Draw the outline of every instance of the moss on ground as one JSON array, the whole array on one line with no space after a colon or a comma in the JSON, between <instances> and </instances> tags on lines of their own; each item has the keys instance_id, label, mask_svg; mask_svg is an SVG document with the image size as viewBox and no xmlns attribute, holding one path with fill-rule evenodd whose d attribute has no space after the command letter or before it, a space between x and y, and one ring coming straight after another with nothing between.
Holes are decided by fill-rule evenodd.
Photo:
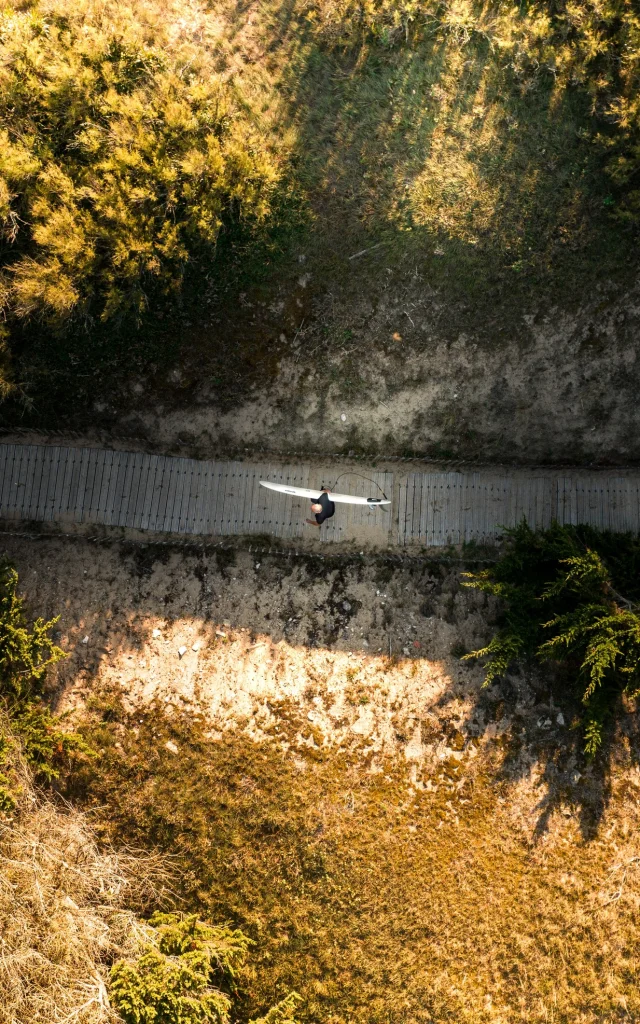
<instances>
[{"instance_id":1,"label":"moss on ground","mask_svg":"<svg viewBox=\"0 0 640 1024\"><path fill-rule=\"evenodd\" d=\"M284 751L274 744L256 745L234 732L211 738L205 720L156 706L128 718L115 695L103 695L96 703L89 738L102 755L86 771L82 789L106 837L138 846L158 847L175 857L177 889L187 908L243 928L257 943L254 976L245 984L244 1007L267 1007L293 988L304 996L303 1020L341 1024L454 1021L462 1024L632 1021L640 1012L635 954L638 936L638 905L633 865L625 866L623 814L588 843L570 818L554 839L514 825L514 789L499 772L500 746L488 760L442 762L429 787L419 792L409 786L405 763L390 763L376 775L346 753Z\"/></svg>"}]
</instances>

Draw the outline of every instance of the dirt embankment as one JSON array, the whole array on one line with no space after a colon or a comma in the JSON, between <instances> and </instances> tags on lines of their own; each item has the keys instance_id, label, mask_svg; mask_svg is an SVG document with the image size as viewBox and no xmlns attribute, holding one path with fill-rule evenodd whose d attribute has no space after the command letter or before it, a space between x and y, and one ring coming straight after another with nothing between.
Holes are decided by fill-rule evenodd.
<instances>
[{"instance_id":1,"label":"dirt embankment","mask_svg":"<svg viewBox=\"0 0 640 1024\"><path fill-rule=\"evenodd\" d=\"M167 381L136 379L130 404L134 411L111 419L115 432L148 436L166 450L180 441L195 452L265 448L277 451L360 451L390 454L409 452L436 458L470 458L493 461L625 464L639 460L640 413L636 400L640 379L636 348L640 315L639 293L611 295L604 289L576 310L533 307L516 320L475 327L470 310L452 309L419 277L382 290L376 301L319 297L307 303L304 320L286 314L288 289L283 286L283 324L271 343L253 353L254 383L233 401L221 401L214 379L186 355L181 372L171 371ZM218 326L204 324L193 347L202 354L219 346ZM275 352L278 358L263 374L257 372L265 353ZM98 411L109 418L103 398ZM256 325L246 324L249 338Z\"/></svg>"}]
</instances>

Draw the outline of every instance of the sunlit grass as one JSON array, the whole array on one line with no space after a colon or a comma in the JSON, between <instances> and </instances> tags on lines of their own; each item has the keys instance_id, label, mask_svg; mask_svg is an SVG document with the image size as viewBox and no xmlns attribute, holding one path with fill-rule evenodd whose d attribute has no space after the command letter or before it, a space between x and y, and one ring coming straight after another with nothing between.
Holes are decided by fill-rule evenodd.
<instances>
[{"instance_id":1,"label":"sunlit grass","mask_svg":"<svg viewBox=\"0 0 640 1024\"><path fill-rule=\"evenodd\" d=\"M638 878L634 866L635 806L623 797L603 820L598 836L585 843L578 824L570 788L545 832L536 837L536 785L528 793L499 775L501 754L471 762L442 761L424 790L411 787L405 763L388 759L382 772L372 773L357 755L317 750L283 753L278 745L253 743L232 732L217 740L208 739L206 720L180 715L169 719L153 707L129 719L108 700L104 722L92 730L93 741L103 751L90 784L98 821L108 836L137 845L156 845L176 856L181 890L187 907L240 926L256 940L256 973L246 983L246 1002L266 1006L293 986L303 997L303 1020L339 1024L454 1021L458 1024L504 1024L508 1022L592 1024L633 1019L639 1012L636 963ZM169 738L178 753L166 749Z\"/></svg>"}]
</instances>

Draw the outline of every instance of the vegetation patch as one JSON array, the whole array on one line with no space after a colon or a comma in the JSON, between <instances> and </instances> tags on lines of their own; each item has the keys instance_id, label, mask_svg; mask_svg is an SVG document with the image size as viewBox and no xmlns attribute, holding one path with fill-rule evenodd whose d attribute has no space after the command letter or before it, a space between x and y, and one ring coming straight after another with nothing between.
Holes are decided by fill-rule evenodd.
<instances>
[{"instance_id":1,"label":"vegetation patch","mask_svg":"<svg viewBox=\"0 0 640 1024\"><path fill-rule=\"evenodd\" d=\"M410 786L406 764L389 758L382 772L370 772L360 756L324 751L285 751L270 743L253 744L234 731L212 738L205 717L147 706L126 714L117 695L104 693L94 705L95 720L87 736L103 753L86 771L83 790L104 837L161 850L175 856L185 909L213 920L226 921L255 940L255 973L238 1001L240 1021L251 1016L250 1004L267 1007L293 989L302 995L301 1017L309 1022L434 1021L491 1024L506 1020L577 1020L589 1024L615 1019L622 1004L631 1018L640 1011L634 973L627 965L637 937L634 902L639 879L628 869L623 898L610 903L617 865L631 860L636 804L617 805L590 842L585 842L571 784L567 783L552 814L543 817L546 841L537 841L529 815L543 798L540 789L532 793L530 810L519 793L518 772L503 770L506 752L496 742L488 759L460 760L456 751L436 767L423 789ZM612 769L610 786L618 792L624 770L620 762ZM617 848L609 830L616 820Z\"/></svg>"},{"instance_id":2,"label":"vegetation patch","mask_svg":"<svg viewBox=\"0 0 640 1024\"><path fill-rule=\"evenodd\" d=\"M464 656L468 658L488 657L485 686L504 674L515 659L530 657L557 663L565 669L569 686L579 689L584 711L585 751L593 756L602 743L604 729L622 696L632 701L640 694L640 589L638 579L640 542L636 536L603 533L584 526L561 526L555 522L548 531L532 531L524 521L518 528L508 531L511 543L496 565L477 573L465 573L467 585L501 598L504 604L503 624L487 646Z\"/></svg>"}]
</instances>

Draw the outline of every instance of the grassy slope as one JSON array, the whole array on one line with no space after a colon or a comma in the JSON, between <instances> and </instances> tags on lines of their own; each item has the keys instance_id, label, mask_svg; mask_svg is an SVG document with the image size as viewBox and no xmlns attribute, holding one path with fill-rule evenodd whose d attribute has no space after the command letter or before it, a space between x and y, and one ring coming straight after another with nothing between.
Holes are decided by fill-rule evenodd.
<instances>
[{"instance_id":1,"label":"grassy slope","mask_svg":"<svg viewBox=\"0 0 640 1024\"><path fill-rule=\"evenodd\" d=\"M456 36L410 44L331 47L304 17L305 5L270 1L248 10L218 1L207 17L196 5L188 8L196 30L206 20L205 42L213 63L243 86L249 106L265 121L288 168L287 183L269 235L253 239L229 237L220 244L216 262L196 264L184 304L154 310L141 336L118 338L112 330L52 347L49 338L30 339L24 355L23 375L39 378L36 416L50 424L72 408L76 418L103 392L109 397L138 373L157 380L158 397L185 402L185 394L166 388L166 370L174 361L231 400L244 394L249 384L275 373L278 337L283 328L290 337L303 317L309 327L315 315L307 296L297 304L291 296L304 254L317 297L329 293L346 302L375 304L390 278L399 292L419 277L422 288L437 288L447 312L441 326L452 333L471 325L493 346L506 334L513 344L524 307L579 304L597 279L624 280L635 262L633 237L610 218L611 184L602 171L602 154L595 145L587 98L577 90L554 93L552 79L542 73L516 78L503 55L478 36L466 42ZM265 303L259 318L237 301L239 291ZM276 315L268 307L284 297L292 307ZM212 300L204 327L203 288ZM354 263L348 256L377 245ZM146 4L146 20L153 20L154 4Z\"/></svg>"},{"instance_id":2,"label":"grassy slope","mask_svg":"<svg viewBox=\"0 0 640 1024\"><path fill-rule=\"evenodd\" d=\"M596 1024L633 1019L640 1011L634 950L638 935L637 883L631 858L636 820L611 813L588 843L578 824L576 794L569 786L562 803L568 818L556 817L549 834L534 837L533 824L518 817L516 792L499 768L503 756L498 746L481 767L444 761L434 777L435 791L410 792L405 767L389 763L385 775L374 775L345 755L329 757L317 750L293 758L230 735L221 741L207 739L205 723L180 714L168 719L155 709L135 714L135 722L123 715L116 700L109 699L92 737L103 753L90 784L97 815L105 834L136 844L155 844L175 855L187 905L243 926L257 941L255 977L247 983L246 1000L266 1007L293 986L305 997L304 1019L344 1024L411 1021L492 1024L515 1021ZM311 727L292 716L291 732ZM169 737L180 749L177 755L164 747Z\"/></svg>"}]
</instances>

